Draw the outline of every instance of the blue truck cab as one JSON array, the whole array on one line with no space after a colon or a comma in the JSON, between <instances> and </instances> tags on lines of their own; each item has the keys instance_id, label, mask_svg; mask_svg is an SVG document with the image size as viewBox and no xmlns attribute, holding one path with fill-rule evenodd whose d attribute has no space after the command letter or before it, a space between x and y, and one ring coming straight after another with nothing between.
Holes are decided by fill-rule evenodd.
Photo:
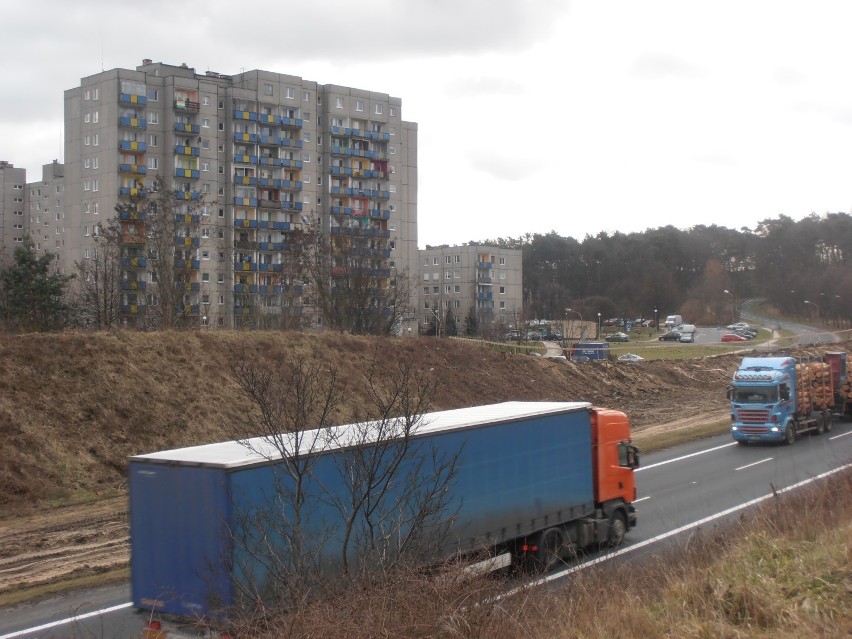
<instances>
[{"instance_id":1,"label":"blue truck cab","mask_svg":"<svg viewBox=\"0 0 852 639\"><path fill-rule=\"evenodd\" d=\"M790 357L744 358L735 374L728 392L731 403L732 437L738 443L759 442L783 442L791 431L795 440L796 392L796 361Z\"/></svg>"}]
</instances>

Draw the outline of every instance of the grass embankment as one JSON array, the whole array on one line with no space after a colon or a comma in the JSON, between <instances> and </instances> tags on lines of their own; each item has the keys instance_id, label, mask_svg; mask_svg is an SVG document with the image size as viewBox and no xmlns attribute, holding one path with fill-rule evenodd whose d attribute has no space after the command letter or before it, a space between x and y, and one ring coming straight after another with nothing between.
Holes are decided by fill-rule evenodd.
<instances>
[{"instance_id":1,"label":"grass embankment","mask_svg":"<svg viewBox=\"0 0 852 639\"><path fill-rule=\"evenodd\" d=\"M493 639L603 637L727 637L743 639L786 637L848 637L852 631L852 575L850 571L852 524L852 471L847 470L802 490L779 495L723 528L710 528L683 537L678 547L660 556L632 563L620 559L576 574L550 587L529 589L510 597L500 597L507 584L494 580L429 579L410 575L385 587L369 587L308 605L292 614L251 628L250 636L271 639L290 637L346 637L350 639L381 637L457 637Z\"/></svg>"}]
</instances>

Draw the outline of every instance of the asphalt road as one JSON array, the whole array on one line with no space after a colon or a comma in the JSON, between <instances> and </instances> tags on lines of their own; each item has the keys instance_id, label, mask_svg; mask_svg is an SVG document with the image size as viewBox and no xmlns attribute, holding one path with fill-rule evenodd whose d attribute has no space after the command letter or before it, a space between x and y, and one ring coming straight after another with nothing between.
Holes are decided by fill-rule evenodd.
<instances>
[{"instance_id":1,"label":"asphalt road","mask_svg":"<svg viewBox=\"0 0 852 639\"><path fill-rule=\"evenodd\" d=\"M658 552L668 544L686 543L692 530L718 525L758 500L769 498L774 491L781 492L852 463L852 423L836 421L832 432L820 436L804 437L791 446L738 446L726 435L698 441L642 456L637 474L639 519L637 528L631 531L624 545L611 553L590 557L592 562L621 560L641 554ZM129 584L70 593L31 605L24 605L0 611L0 639L29 638L138 637L145 622L144 616L129 606ZM563 579L590 562L582 562L552 572L540 581L551 582Z\"/></svg>"}]
</instances>

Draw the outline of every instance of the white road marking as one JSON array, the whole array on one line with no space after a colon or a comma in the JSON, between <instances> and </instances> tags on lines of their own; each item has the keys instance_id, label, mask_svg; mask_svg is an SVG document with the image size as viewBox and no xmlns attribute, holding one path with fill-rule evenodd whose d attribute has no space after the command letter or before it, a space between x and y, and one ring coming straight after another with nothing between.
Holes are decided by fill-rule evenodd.
<instances>
[{"instance_id":1,"label":"white road marking","mask_svg":"<svg viewBox=\"0 0 852 639\"><path fill-rule=\"evenodd\" d=\"M63 625L80 621L89 618L127 608L132 606L132 602L127 602L103 609L98 610L45 624L35 627L13 632L5 635L1 635L0 639L11 639L24 636L57 627Z\"/></svg>"},{"instance_id":2,"label":"white road marking","mask_svg":"<svg viewBox=\"0 0 852 639\"><path fill-rule=\"evenodd\" d=\"M632 503L638 503L647 500L651 498L651 496L647 496L640 498L633 501Z\"/></svg>"},{"instance_id":3,"label":"white road marking","mask_svg":"<svg viewBox=\"0 0 852 639\"><path fill-rule=\"evenodd\" d=\"M501 598L513 595L529 588L544 584L577 572L593 565L599 564L620 556L659 542L663 540L753 506L781 494L798 488L845 470L852 468L852 464L847 464L842 466L775 491L706 517L641 542L614 551L606 555L546 576L536 581L517 588L499 597Z\"/></svg>"},{"instance_id":4,"label":"white road marking","mask_svg":"<svg viewBox=\"0 0 852 639\"><path fill-rule=\"evenodd\" d=\"M718 446L713 448L707 449L690 454L668 460L645 466L641 466L633 472L638 472L686 459L736 445L736 441L731 443Z\"/></svg>"},{"instance_id":5,"label":"white road marking","mask_svg":"<svg viewBox=\"0 0 852 639\"><path fill-rule=\"evenodd\" d=\"M852 434L852 431L848 431L848 432L829 437L830 440L838 439L849 435Z\"/></svg>"},{"instance_id":6,"label":"white road marking","mask_svg":"<svg viewBox=\"0 0 852 639\"><path fill-rule=\"evenodd\" d=\"M734 469L736 471L746 469L775 459L772 457L765 459L748 464Z\"/></svg>"}]
</instances>

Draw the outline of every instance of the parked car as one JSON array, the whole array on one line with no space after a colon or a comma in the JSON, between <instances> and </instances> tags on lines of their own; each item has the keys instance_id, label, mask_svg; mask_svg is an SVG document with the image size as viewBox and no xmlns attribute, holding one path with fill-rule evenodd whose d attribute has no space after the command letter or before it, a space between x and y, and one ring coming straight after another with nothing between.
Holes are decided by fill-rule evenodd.
<instances>
[{"instance_id":1,"label":"parked car","mask_svg":"<svg viewBox=\"0 0 852 639\"><path fill-rule=\"evenodd\" d=\"M607 342L629 342L630 340L629 336L622 332L618 332L608 336L605 338Z\"/></svg>"},{"instance_id":2,"label":"parked car","mask_svg":"<svg viewBox=\"0 0 852 639\"><path fill-rule=\"evenodd\" d=\"M741 335L734 333L727 333L722 335L720 341L725 342L736 342L747 341L747 338Z\"/></svg>"},{"instance_id":3,"label":"parked car","mask_svg":"<svg viewBox=\"0 0 852 639\"><path fill-rule=\"evenodd\" d=\"M642 324L643 327L647 327L651 328L655 326L655 321L650 319L649 320L645 320Z\"/></svg>"},{"instance_id":4,"label":"parked car","mask_svg":"<svg viewBox=\"0 0 852 639\"><path fill-rule=\"evenodd\" d=\"M690 332L686 333L682 333L678 341L682 343L693 343L694 341L694 332Z\"/></svg>"},{"instance_id":5,"label":"parked car","mask_svg":"<svg viewBox=\"0 0 852 639\"><path fill-rule=\"evenodd\" d=\"M586 363L590 361L591 361L589 357L585 355L579 354L575 354L570 360L576 363Z\"/></svg>"},{"instance_id":6,"label":"parked car","mask_svg":"<svg viewBox=\"0 0 852 639\"><path fill-rule=\"evenodd\" d=\"M646 360L642 356L635 354L631 353L627 353L618 357L618 361L625 362L640 362Z\"/></svg>"},{"instance_id":7,"label":"parked car","mask_svg":"<svg viewBox=\"0 0 852 639\"><path fill-rule=\"evenodd\" d=\"M678 331L673 330L661 335L658 339L661 341L678 341L681 337L682 334Z\"/></svg>"},{"instance_id":8,"label":"parked car","mask_svg":"<svg viewBox=\"0 0 852 639\"><path fill-rule=\"evenodd\" d=\"M746 329L734 330L734 334L740 335L748 340L754 339L758 333L755 331Z\"/></svg>"},{"instance_id":9,"label":"parked car","mask_svg":"<svg viewBox=\"0 0 852 639\"><path fill-rule=\"evenodd\" d=\"M726 326L726 329L730 331L735 331L739 329L749 329L751 328L749 324L744 322L737 322Z\"/></svg>"}]
</instances>

